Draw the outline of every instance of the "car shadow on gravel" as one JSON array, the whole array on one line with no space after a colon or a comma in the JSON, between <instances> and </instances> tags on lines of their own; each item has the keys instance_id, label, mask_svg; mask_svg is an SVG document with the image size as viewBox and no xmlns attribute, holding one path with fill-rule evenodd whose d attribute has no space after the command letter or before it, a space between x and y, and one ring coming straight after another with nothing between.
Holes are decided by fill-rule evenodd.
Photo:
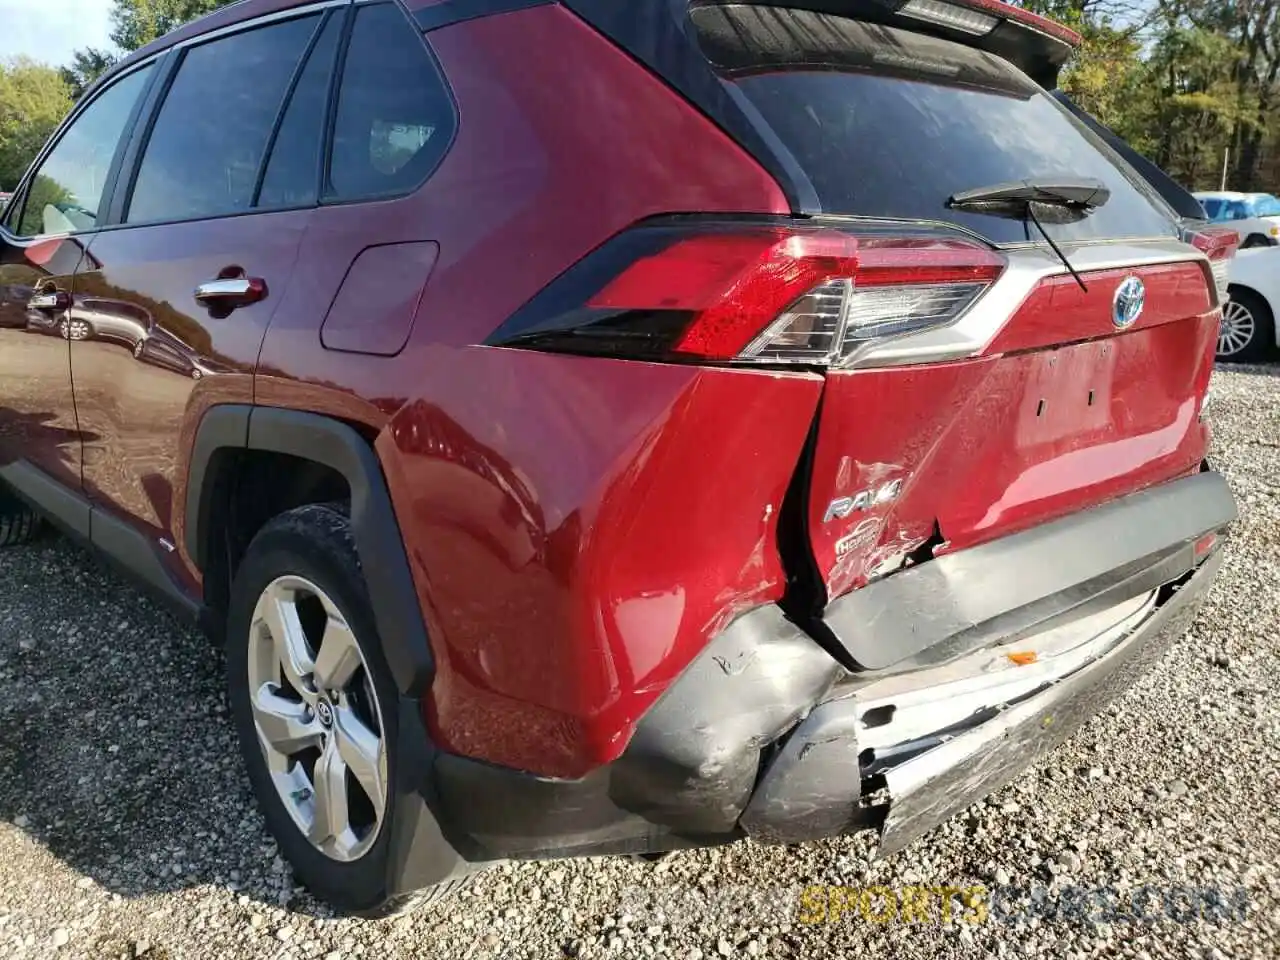
<instances>
[{"instance_id":1,"label":"car shadow on gravel","mask_svg":"<svg viewBox=\"0 0 1280 960\"><path fill-rule=\"evenodd\" d=\"M30 545L0 551L0 818L17 826L75 870L122 897L140 897L202 885L220 885L260 902L318 916L331 916L329 909L297 889L266 830L247 786L223 691L223 657L208 638L181 624L79 548L51 534Z\"/></svg>"}]
</instances>

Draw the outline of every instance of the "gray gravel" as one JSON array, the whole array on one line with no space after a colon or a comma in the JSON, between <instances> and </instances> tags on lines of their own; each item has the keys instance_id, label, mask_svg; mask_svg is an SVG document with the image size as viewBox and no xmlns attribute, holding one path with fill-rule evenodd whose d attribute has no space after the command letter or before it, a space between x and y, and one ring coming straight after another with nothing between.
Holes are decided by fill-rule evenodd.
<instances>
[{"instance_id":1,"label":"gray gravel","mask_svg":"<svg viewBox=\"0 0 1280 960\"><path fill-rule=\"evenodd\" d=\"M438 913L375 924L336 918L293 884L246 790L221 688L219 658L200 637L183 629L80 551L57 538L0 553L0 957L297 957L632 957L811 956L1280 957L1280 675L1280 562L1280 368L1216 374L1217 459L1238 494L1243 512L1220 579L1191 633L1149 678L1040 765L988 800L889 862L869 862L870 842L860 837L779 849L752 844L675 855L656 865L617 858L500 867ZM807 923L802 888L824 885L983 886L992 917L984 924L959 906L946 924L936 901L929 922L868 922L855 909L838 922ZM1163 898L1187 890L1219 889L1230 905L1225 917L1173 920ZM1073 895L1110 891L1122 908L1143 897L1143 920L1072 913Z\"/></svg>"}]
</instances>

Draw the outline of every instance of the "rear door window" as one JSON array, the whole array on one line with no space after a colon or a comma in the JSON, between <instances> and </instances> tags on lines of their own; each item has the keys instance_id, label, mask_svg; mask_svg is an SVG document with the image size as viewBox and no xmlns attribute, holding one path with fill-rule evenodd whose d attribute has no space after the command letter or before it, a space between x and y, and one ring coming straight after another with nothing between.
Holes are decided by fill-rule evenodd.
<instances>
[{"instance_id":1,"label":"rear door window","mask_svg":"<svg viewBox=\"0 0 1280 960\"><path fill-rule=\"evenodd\" d=\"M1273 217L1280 216L1280 199L1270 195L1264 195L1253 200L1253 215L1260 217Z\"/></svg>"},{"instance_id":2,"label":"rear door window","mask_svg":"<svg viewBox=\"0 0 1280 960\"><path fill-rule=\"evenodd\" d=\"M249 210L271 134L300 61L320 21L317 15L239 32L186 50L153 128L141 162L126 217L128 223L183 220L227 215Z\"/></svg>"},{"instance_id":3,"label":"rear door window","mask_svg":"<svg viewBox=\"0 0 1280 960\"><path fill-rule=\"evenodd\" d=\"M1217 199L1206 199L1201 202L1207 216L1212 220L1217 220L1221 219L1224 205L1224 201Z\"/></svg>"},{"instance_id":4,"label":"rear door window","mask_svg":"<svg viewBox=\"0 0 1280 960\"><path fill-rule=\"evenodd\" d=\"M1177 232L1172 211L1134 171L1038 86L1004 59L957 43L904 30L805 10L749 6L704 5L690 11L704 52L725 82L737 88L806 173L825 212L881 218L947 221L974 231L998 243L1034 242L1039 233L1024 221L948 209L946 200L957 192L1004 182L1056 175L1098 178L1112 191L1109 203L1085 217L1040 217L1056 240L1079 240L1171 236Z\"/></svg>"},{"instance_id":5,"label":"rear door window","mask_svg":"<svg viewBox=\"0 0 1280 960\"><path fill-rule=\"evenodd\" d=\"M312 205L317 201L326 117L335 59L343 26L342 15L331 15L311 52L301 73L276 135L256 206L267 208Z\"/></svg>"}]
</instances>

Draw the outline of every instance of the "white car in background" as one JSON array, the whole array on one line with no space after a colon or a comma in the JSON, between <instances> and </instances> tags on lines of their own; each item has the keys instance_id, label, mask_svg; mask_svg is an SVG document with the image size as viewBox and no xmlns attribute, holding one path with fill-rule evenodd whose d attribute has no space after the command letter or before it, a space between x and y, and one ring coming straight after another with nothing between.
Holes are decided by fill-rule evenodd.
<instances>
[{"instance_id":1,"label":"white car in background","mask_svg":"<svg viewBox=\"0 0 1280 960\"><path fill-rule=\"evenodd\" d=\"M1271 194L1230 192L1223 191L1194 193L1211 222L1234 229L1240 237L1241 249L1280 245L1280 199Z\"/></svg>"},{"instance_id":2,"label":"white car in background","mask_svg":"<svg viewBox=\"0 0 1280 960\"><path fill-rule=\"evenodd\" d=\"M1231 265L1229 286L1230 298L1225 307L1218 340L1217 359L1233 361L1256 361L1270 358L1278 345L1276 319L1280 314L1280 247L1258 247L1239 251Z\"/></svg>"}]
</instances>

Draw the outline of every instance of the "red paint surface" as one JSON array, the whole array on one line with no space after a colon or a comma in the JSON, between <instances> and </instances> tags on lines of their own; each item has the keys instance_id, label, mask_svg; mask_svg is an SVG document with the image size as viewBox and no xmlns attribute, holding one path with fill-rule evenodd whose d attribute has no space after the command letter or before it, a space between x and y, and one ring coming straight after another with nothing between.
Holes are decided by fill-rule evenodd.
<instances>
[{"instance_id":1,"label":"red paint surface","mask_svg":"<svg viewBox=\"0 0 1280 960\"><path fill-rule=\"evenodd\" d=\"M0 242L0 466L24 459L72 489L79 489L82 454L72 395L68 342L61 337L59 325L65 311L29 308L29 301L39 293L71 293L74 274L84 255L83 243L73 238L55 238L23 243Z\"/></svg>"},{"instance_id":2,"label":"red paint surface","mask_svg":"<svg viewBox=\"0 0 1280 960\"><path fill-rule=\"evenodd\" d=\"M434 243L410 242L369 247L362 251L351 266L321 328L321 342L327 349L392 356L399 352L408 340L419 304L439 254L439 246Z\"/></svg>"},{"instance_id":3,"label":"red paint surface","mask_svg":"<svg viewBox=\"0 0 1280 960\"><path fill-rule=\"evenodd\" d=\"M1012 319L985 351L988 355L1014 352L1116 335L1117 331L1112 322L1114 294L1121 282L1131 275L1142 278L1146 291L1144 310L1127 334L1137 331L1206 314L1214 308L1204 269L1200 262L1182 262L1131 269L1120 269L1091 272L1084 276L1089 292L1082 291L1074 278L1068 275L1054 276L1041 281Z\"/></svg>"},{"instance_id":4,"label":"red paint surface","mask_svg":"<svg viewBox=\"0 0 1280 960\"><path fill-rule=\"evenodd\" d=\"M439 669L427 709L433 733L447 749L550 775L578 774L619 754L641 713L735 610L782 596L774 523L822 385L820 378L568 358L475 346L547 283L613 235L648 216L687 211L785 213L785 197L759 165L674 93L562 8L547 6L441 28L429 37L453 87L461 115L456 141L422 190L403 200L317 208L302 241L296 272L266 335L256 385L256 403L316 411L359 423L376 433ZM317 330L351 261L371 244L437 242L440 252L405 348L393 359L324 349Z\"/></svg>"},{"instance_id":5,"label":"red paint surface","mask_svg":"<svg viewBox=\"0 0 1280 960\"><path fill-rule=\"evenodd\" d=\"M1195 263L1088 275L1090 294L1082 293L1071 277L1052 277L1034 292L981 358L942 364L828 374L808 512L813 550L831 598L854 588L930 537L936 524L950 551L976 544L1186 473L1205 457L1209 430L1197 417L1212 365L1219 314L1211 308L1203 270ZM1109 320L1115 286L1133 272L1148 282L1147 308L1135 327L1118 335ZM829 502L899 479L904 483L898 500L828 522L823 519ZM1059 348L1052 343L1096 337Z\"/></svg>"},{"instance_id":6,"label":"red paint surface","mask_svg":"<svg viewBox=\"0 0 1280 960\"><path fill-rule=\"evenodd\" d=\"M266 328L288 291L301 238L312 212L304 211L259 214L177 224L146 225L101 232L89 242L96 268L76 276L76 297L92 330L85 339L71 342L71 366L84 445L84 487L91 500L140 529L153 543L160 537L182 546L189 447L202 414L215 403L250 403L253 397L253 373ZM235 266L266 281L269 296L219 318L194 299L194 288ZM190 580L195 571L177 553L163 555L175 575Z\"/></svg>"},{"instance_id":7,"label":"red paint surface","mask_svg":"<svg viewBox=\"0 0 1280 960\"><path fill-rule=\"evenodd\" d=\"M419 358L432 398L415 400L398 413L379 443L438 658L431 713L432 726L448 749L551 775L572 776L619 755L636 720L693 657L738 612L781 597L784 583L776 542L778 512L821 391L821 378L556 356L495 348L426 350Z\"/></svg>"}]
</instances>

